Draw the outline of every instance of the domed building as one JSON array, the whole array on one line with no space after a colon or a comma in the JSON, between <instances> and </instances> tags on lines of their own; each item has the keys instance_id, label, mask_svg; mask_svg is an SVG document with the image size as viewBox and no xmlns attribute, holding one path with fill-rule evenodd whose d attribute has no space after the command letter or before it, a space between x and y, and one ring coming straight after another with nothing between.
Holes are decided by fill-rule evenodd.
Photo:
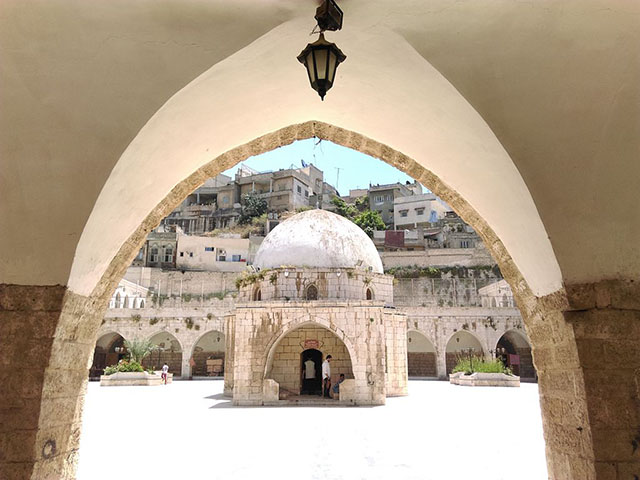
<instances>
[{"instance_id":1,"label":"domed building","mask_svg":"<svg viewBox=\"0 0 640 480\"><path fill-rule=\"evenodd\" d=\"M232 396L235 405L267 405L296 402L320 402L321 364L328 354L332 356L331 369L332 385L344 374L346 379L340 386L338 402L357 405L382 405L387 396L407 395L407 329L405 316L397 313L393 307L393 277L384 274L380 257L371 239L357 226L345 218L323 210L311 210L296 215L283 222L266 237L256 255L253 272L248 272L238 280L239 296L234 313L227 318L227 352L225 370L225 393Z\"/></svg>"}]
</instances>

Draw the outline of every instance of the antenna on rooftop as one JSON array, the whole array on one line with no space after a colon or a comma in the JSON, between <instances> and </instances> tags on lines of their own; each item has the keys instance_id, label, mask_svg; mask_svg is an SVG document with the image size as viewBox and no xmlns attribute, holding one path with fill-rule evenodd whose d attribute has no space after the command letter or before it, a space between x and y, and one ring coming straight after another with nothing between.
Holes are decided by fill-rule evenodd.
<instances>
[{"instance_id":1,"label":"antenna on rooftop","mask_svg":"<svg viewBox=\"0 0 640 480\"><path fill-rule=\"evenodd\" d=\"M334 167L337 171L336 186L336 190L339 190L339 176L340 170L345 169L342 167Z\"/></svg>"}]
</instances>

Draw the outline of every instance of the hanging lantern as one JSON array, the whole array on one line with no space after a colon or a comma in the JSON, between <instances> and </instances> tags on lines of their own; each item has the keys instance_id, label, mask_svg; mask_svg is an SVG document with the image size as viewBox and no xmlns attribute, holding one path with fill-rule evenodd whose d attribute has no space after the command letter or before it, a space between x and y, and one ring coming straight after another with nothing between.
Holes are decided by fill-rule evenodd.
<instances>
[{"instance_id":1,"label":"hanging lantern","mask_svg":"<svg viewBox=\"0 0 640 480\"><path fill-rule=\"evenodd\" d=\"M332 87L338 65L347 58L335 44L325 40L323 33L320 33L319 39L315 42L307 45L297 58L306 68L311 86L320 96L322 100L328 90Z\"/></svg>"}]
</instances>

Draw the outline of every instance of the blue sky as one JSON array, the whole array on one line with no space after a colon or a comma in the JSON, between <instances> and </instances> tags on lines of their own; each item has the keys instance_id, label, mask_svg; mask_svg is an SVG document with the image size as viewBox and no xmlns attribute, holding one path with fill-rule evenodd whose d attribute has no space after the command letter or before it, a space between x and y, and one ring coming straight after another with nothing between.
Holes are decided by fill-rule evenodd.
<instances>
[{"instance_id":1,"label":"blue sky","mask_svg":"<svg viewBox=\"0 0 640 480\"><path fill-rule=\"evenodd\" d=\"M383 162L361 153L323 140L313 139L306 139L294 143L260 155L248 158L244 164L258 171L266 171L290 168L292 164L296 168L301 167L301 160L311 163L324 172L325 181L338 188L341 195L347 195L349 189L362 188L368 188L369 184L386 183L413 181L408 175ZM234 176L238 165L224 172L225 175ZM336 167L340 168L339 173L339 182L336 186L338 171Z\"/></svg>"}]
</instances>

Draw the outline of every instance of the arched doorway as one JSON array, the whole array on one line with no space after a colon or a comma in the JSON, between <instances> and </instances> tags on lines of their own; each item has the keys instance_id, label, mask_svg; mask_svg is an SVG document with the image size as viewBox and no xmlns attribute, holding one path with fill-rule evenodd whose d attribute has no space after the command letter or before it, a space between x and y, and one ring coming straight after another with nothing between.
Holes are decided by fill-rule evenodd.
<instances>
[{"instance_id":1,"label":"arched doorway","mask_svg":"<svg viewBox=\"0 0 640 480\"><path fill-rule=\"evenodd\" d=\"M481 343L479 341L474 335L464 329L453 334L449 340L446 347L446 369L447 375L451 373L461 355L484 355Z\"/></svg>"},{"instance_id":2,"label":"arched doorway","mask_svg":"<svg viewBox=\"0 0 640 480\"><path fill-rule=\"evenodd\" d=\"M408 377L420 377L437 378L437 363L435 347L431 341L424 335L418 331L412 330L407 333L407 347L408 369Z\"/></svg>"},{"instance_id":3,"label":"arched doorway","mask_svg":"<svg viewBox=\"0 0 640 480\"><path fill-rule=\"evenodd\" d=\"M196 343L193 349L192 357L195 363L192 368L191 376L215 377L224 375L225 345L225 338L224 334L218 331L211 331L204 334Z\"/></svg>"},{"instance_id":4,"label":"arched doorway","mask_svg":"<svg viewBox=\"0 0 640 480\"><path fill-rule=\"evenodd\" d=\"M313 357L316 369L328 355L331 355L331 376L333 385L343 373L346 379L354 379L351 357L347 348L340 338L331 331L315 323L307 323L302 326L291 331L281 338L275 348L271 357L271 361L266 378L272 379L278 382L282 399L300 395L303 386L302 377L303 362L307 360L302 353L314 350L319 353L308 355Z\"/></svg>"},{"instance_id":5,"label":"arched doorway","mask_svg":"<svg viewBox=\"0 0 640 480\"><path fill-rule=\"evenodd\" d=\"M165 362L169 367L169 372L178 377L182 375L182 348L178 340L169 332L164 331L151 336L150 341L158 348L143 360L143 366L146 368L152 368L159 371Z\"/></svg>"},{"instance_id":6,"label":"arched doorway","mask_svg":"<svg viewBox=\"0 0 640 480\"><path fill-rule=\"evenodd\" d=\"M318 300L318 290L316 286L314 285L309 285L306 290L305 295L305 299L310 301L317 300Z\"/></svg>"},{"instance_id":7,"label":"arched doorway","mask_svg":"<svg viewBox=\"0 0 640 480\"><path fill-rule=\"evenodd\" d=\"M531 348L528 342L522 334L511 329L501 336L497 343L495 351L496 358L500 358L506 366L510 368L515 375L519 375L522 380L536 381L537 377L536 371L532 359Z\"/></svg>"},{"instance_id":8,"label":"arched doorway","mask_svg":"<svg viewBox=\"0 0 640 480\"><path fill-rule=\"evenodd\" d=\"M301 371L301 384L300 395L320 395L322 392L322 367L323 357L322 352L314 348L309 348L300 353Z\"/></svg>"},{"instance_id":9,"label":"arched doorway","mask_svg":"<svg viewBox=\"0 0 640 480\"><path fill-rule=\"evenodd\" d=\"M99 380L100 375L102 375L105 367L116 364L122 359L126 357L127 353L124 343L124 338L118 333L113 332L105 334L98 338L94 352L93 361L89 373L89 380Z\"/></svg>"}]
</instances>

